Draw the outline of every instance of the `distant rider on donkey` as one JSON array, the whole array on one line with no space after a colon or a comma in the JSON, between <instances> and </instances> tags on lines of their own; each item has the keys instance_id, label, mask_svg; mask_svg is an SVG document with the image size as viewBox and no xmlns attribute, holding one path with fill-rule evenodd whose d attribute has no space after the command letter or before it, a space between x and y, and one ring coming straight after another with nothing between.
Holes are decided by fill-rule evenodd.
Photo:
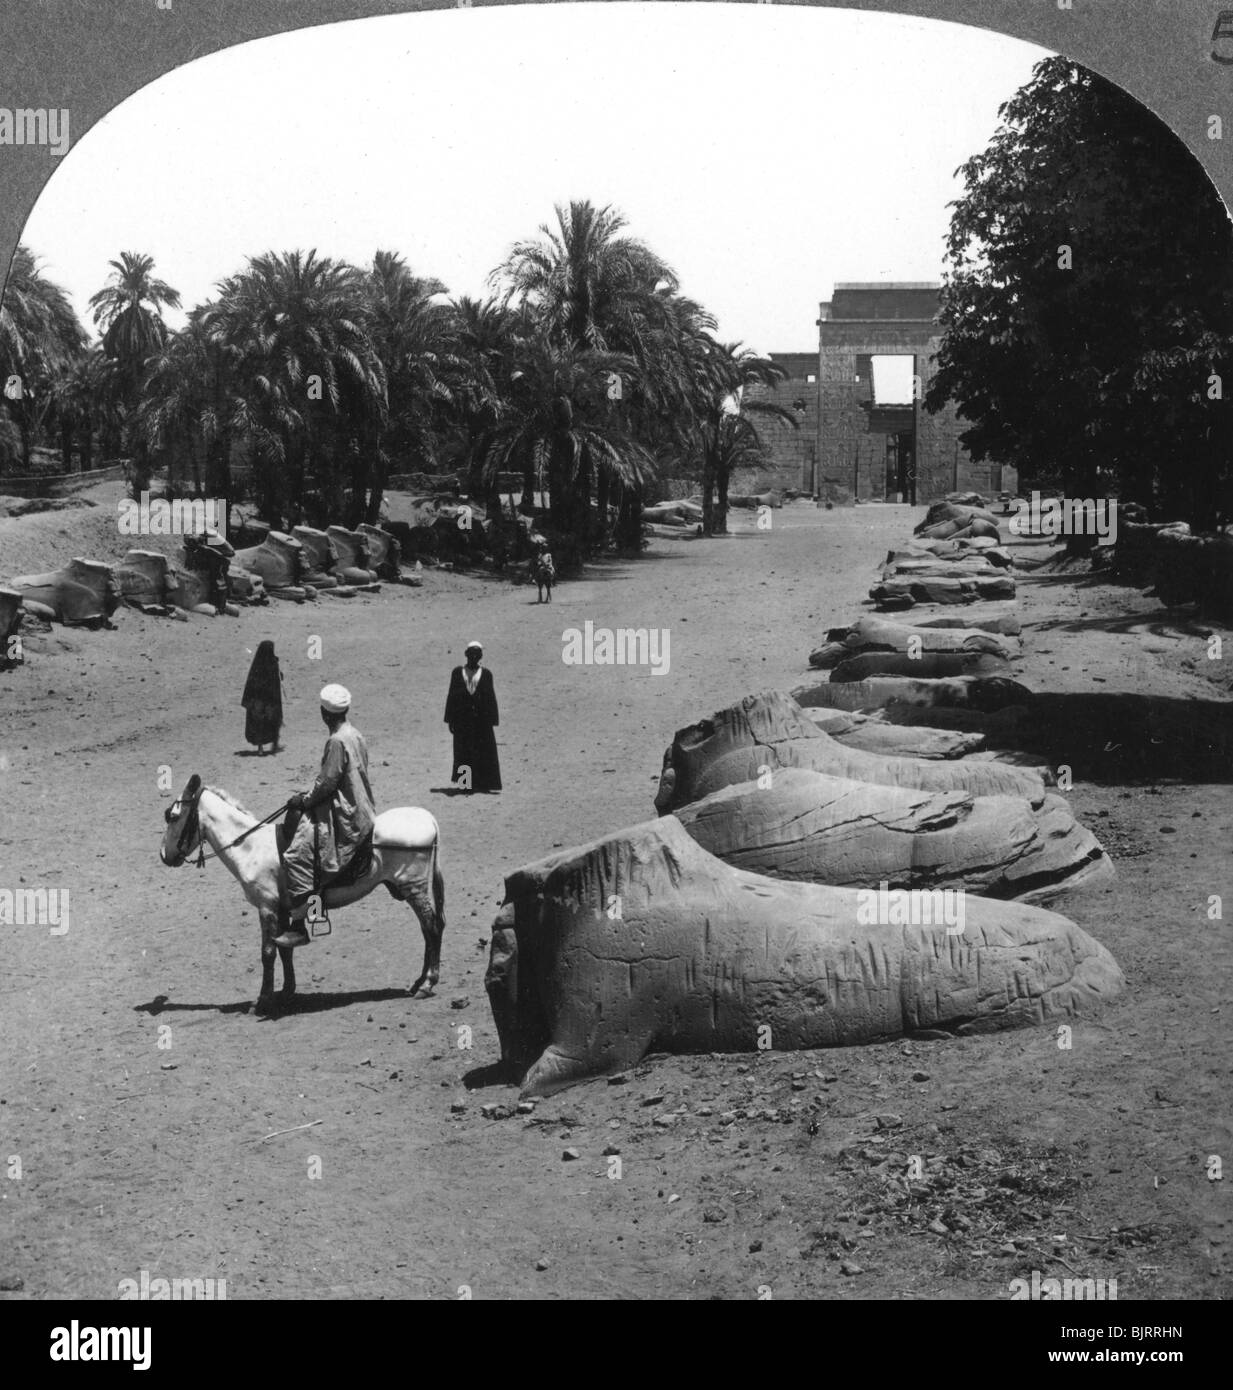
<instances>
[{"instance_id":1,"label":"distant rider on donkey","mask_svg":"<svg viewBox=\"0 0 1233 1390\"><path fill-rule=\"evenodd\" d=\"M374 800L368 774L368 756L364 738L347 717L351 701L350 692L334 683L321 690L321 715L329 730L318 777L309 793L296 793L288 799L289 814L284 823L289 842L284 858L289 929L273 939L278 947L297 947L310 941L304 923L312 895L320 891L322 881L339 875L371 841L375 816Z\"/></svg>"}]
</instances>

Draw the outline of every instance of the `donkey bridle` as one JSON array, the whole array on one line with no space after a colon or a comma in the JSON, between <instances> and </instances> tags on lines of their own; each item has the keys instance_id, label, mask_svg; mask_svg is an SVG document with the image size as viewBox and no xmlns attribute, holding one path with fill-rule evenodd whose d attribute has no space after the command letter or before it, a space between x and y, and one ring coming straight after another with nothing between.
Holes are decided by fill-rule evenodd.
<instances>
[{"instance_id":1,"label":"donkey bridle","mask_svg":"<svg viewBox=\"0 0 1233 1390\"><path fill-rule=\"evenodd\" d=\"M286 804L255 824L217 852L212 850L206 854L204 837L201 833L199 822L199 799L205 788L201 785L189 800L189 811L176 842L176 861L169 867L178 867L188 860L193 839L197 838L199 851L195 866L202 869L207 858L219 858L224 851L241 843L258 829L279 817L288 809ZM184 798L179 798L164 814L168 824L178 817Z\"/></svg>"}]
</instances>

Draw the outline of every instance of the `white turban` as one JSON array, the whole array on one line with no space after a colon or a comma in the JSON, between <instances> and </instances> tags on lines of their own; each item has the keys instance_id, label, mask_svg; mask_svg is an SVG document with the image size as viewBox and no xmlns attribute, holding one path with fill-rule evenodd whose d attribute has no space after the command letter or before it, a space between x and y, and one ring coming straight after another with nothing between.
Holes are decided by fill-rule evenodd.
<instances>
[{"instance_id":1,"label":"white turban","mask_svg":"<svg viewBox=\"0 0 1233 1390\"><path fill-rule=\"evenodd\" d=\"M322 708L328 712L337 714L347 712L351 702L351 694L346 688L339 684L329 684L320 691L320 700Z\"/></svg>"},{"instance_id":2,"label":"white turban","mask_svg":"<svg viewBox=\"0 0 1233 1390\"><path fill-rule=\"evenodd\" d=\"M473 650L479 650L482 654L483 648L481 643L473 640L468 643L464 649L464 654L468 653Z\"/></svg>"}]
</instances>

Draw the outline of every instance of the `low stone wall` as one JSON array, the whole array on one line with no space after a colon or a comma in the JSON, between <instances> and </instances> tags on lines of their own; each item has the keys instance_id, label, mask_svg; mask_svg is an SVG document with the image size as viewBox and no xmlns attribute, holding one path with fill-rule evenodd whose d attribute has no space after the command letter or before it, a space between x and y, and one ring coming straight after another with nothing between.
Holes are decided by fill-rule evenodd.
<instances>
[{"instance_id":1,"label":"low stone wall","mask_svg":"<svg viewBox=\"0 0 1233 1390\"><path fill-rule=\"evenodd\" d=\"M0 474L0 495L27 497L59 497L105 482L122 480L125 475L125 464L116 463L102 468L76 473L50 473L9 476Z\"/></svg>"}]
</instances>

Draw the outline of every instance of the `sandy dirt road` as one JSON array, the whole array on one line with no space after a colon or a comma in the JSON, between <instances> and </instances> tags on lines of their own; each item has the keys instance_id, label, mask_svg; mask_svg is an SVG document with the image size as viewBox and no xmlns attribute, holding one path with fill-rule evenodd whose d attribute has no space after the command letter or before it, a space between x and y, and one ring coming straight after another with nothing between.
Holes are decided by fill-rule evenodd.
<instances>
[{"instance_id":1,"label":"sandy dirt road","mask_svg":"<svg viewBox=\"0 0 1233 1390\"><path fill-rule=\"evenodd\" d=\"M113 1298L126 1277L226 1278L226 1297L759 1297L1007 1298L1009 1281L1032 1271L1119 1279L1120 1298L1233 1295L1226 1200L1205 1164L1229 1153L1230 803L1227 779L1076 782L1071 802L1115 858L1114 883L1055 903L1112 949L1129 980L1122 1002L1076 1027L1069 1051L1048 1031L813 1053L660 1059L621 1085L589 1084L495 1121L480 1106L517 1100L514 1088L490 1080L499 1050L481 981L504 873L549 851L649 818L662 753L674 729L760 688L798 685L824 628L858 617L877 561L921 513L894 506L827 512L796 504L724 541L656 540L643 562L598 565L539 607L532 589L432 571L422 587L179 624L122 611L116 632L66 632L33 642L25 667L0 677L0 884L70 889L69 932L5 925L0 997L0 1161L20 1155L21 1179L0 1177L0 1296ZM338 679L354 691L353 719L368 739L378 805L427 805L441 823L448 920L437 996L407 1000L422 948L414 916L383 893L335 915L333 935L298 952L299 1007L274 1021L257 1018L258 925L223 867L168 869L158 862L166 768L177 791L194 771L263 815L313 778L323 741L316 691ZM1027 647L1020 677L1039 690L1144 690L1207 702L1224 697L1199 644L1132 591L1042 574L1020 584ZM446 795L450 748L442 716L448 672L470 637L483 640L501 706L502 796ZM289 688L284 753L248 756L239 699L251 653L264 637L275 640ZM562 631L592 623L669 629L671 671L563 665ZM915 1156L932 1185L928 1203L907 1197L899 1175ZM1225 894L1225 921L1208 920L1209 894Z\"/></svg>"}]
</instances>

